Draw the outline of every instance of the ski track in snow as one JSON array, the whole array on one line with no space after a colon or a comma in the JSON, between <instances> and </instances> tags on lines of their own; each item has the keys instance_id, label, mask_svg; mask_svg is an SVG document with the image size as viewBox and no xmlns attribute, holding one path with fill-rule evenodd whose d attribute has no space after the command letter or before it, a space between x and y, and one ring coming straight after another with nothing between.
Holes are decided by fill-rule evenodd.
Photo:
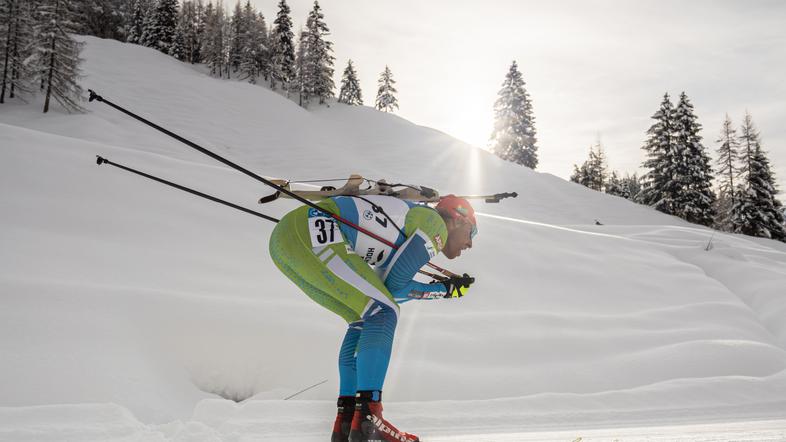
<instances>
[{"instance_id":1,"label":"ski track in snow","mask_svg":"<svg viewBox=\"0 0 786 442\"><path fill-rule=\"evenodd\" d=\"M217 80L150 49L87 37L85 83L111 99L265 176L320 178L357 172L373 178L396 178L459 194L516 190L520 197L497 204L477 203L481 229L473 248L456 261L437 263L479 277L468 296L458 301L407 303L403 308L386 387L386 417L403 429L424 435L424 441L629 441L785 440L783 419L786 405L786 244L711 231L554 177L512 165L430 129L365 108L336 105L307 111L263 88L234 81ZM181 441L324 440L332 422L337 378L335 360L345 324L308 300L269 261L265 242L273 225L94 162L96 154L278 217L297 204L285 200L261 207L254 204L267 188L95 102L84 115L39 114L34 104L0 106L0 393L0 441ZM287 402L280 399L326 378L330 381ZM238 405L217 396L249 399ZM417 167L400 158L418 158Z\"/></svg>"}]
</instances>

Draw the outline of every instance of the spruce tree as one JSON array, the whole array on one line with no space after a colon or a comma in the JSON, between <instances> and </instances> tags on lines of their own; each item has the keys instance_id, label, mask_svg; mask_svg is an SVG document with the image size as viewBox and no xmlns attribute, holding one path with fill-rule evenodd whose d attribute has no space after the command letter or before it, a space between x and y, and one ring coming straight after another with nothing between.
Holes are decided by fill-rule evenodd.
<instances>
[{"instance_id":1,"label":"spruce tree","mask_svg":"<svg viewBox=\"0 0 786 442\"><path fill-rule=\"evenodd\" d=\"M149 0L133 0L131 6L131 11L130 22L128 26L127 37L127 43L143 44L145 43L143 38L147 35L146 26L149 22L148 13L151 9Z\"/></svg>"},{"instance_id":2,"label":"spruce tree","mask_svg":"<svg viewBox=\"0 0 786 442\"><path fill-rule=\"evenodd\" d=\"M354 67L351 60L349 60L347 66L344 71L339 95L338 102L350 105L363 105L362 94Z\"/></svg>"},{"instance_id":3,"label":"spruce tree","mask_svg":"<svg viewBox=\"0 0 786 442\"><path fill-rule=\"evenodd\" d=\"M612 171L611 175L609 177L605 186L605 193L615 196L619 196L625 198L629 198L629 193L626 195L622 180L616 171Z\"/></svg>"},{"instance_id":4,"label":"spruce tree","mask_svg":"<svg viewBox=\"0 0 786 442\"><path fill-rule=\"evenodd\" d=\"M771 171L769 162L761 146L757 146L750 160L750 171L745 187L739 186L738 195L733 207L731 222L734 232L741 233L748 235L774 239L786 242L786 228L781 203L774 197L778 193L775 183L775 179Z\"/></svg>"},{"instance_id":5,"label":"spruce tree","mask_svg":"<svg viewBox=\"0 0 786 442\"><path fill-rule=\"evenodd\" d=\"M231 34L229 37L230 42L229 59L229 64L234 72L238 72L240 69L242 53L246 46L246 40L250 31L249 27L251 19L245 11L246 8L250 9L254 8L250 5L250 0L247 0L246 7L241 7L240 1L237 2L232 16L230 20L231 24Z\"/></svg>"},{"instance_id":6,"label":"spruce tree","mask_svg":"<svg viewBox=\"0 0 786 442\"><path fill-rule=\"evenodd\" d=\"M51 96L68 111L84 111L79 103L82 99L83 90L78 83L80 72L79 66L81 62L80 53L84 44L76 41L71 35L77 27L75 3L71 0L42 0L37 10L38 18L35 29L36 40L34 58L33 62L36 67L37 79L40 79L42 88L45 92L44 113L48 113Z\"/></svg>"},{"instance_id":7,"label":"spruce tree","mask_svg":"<svg viewBox=\"0 0 786 442\"><path fill-rule=\"evenodd\" d=\"M159 0L153 11L147 35L146 46L154 48L166 54L172 55L178 18L178 0Z\"/></svg>"},{"instance_id":8,"label":"spruce tree","mask_svg":"<svg viewBox=\"0 0 786 442\"><path fill-rule=\"evenodd\" d=\"M674 203L674 208L677 215L690 222L709 226L713 224L715 214L714 207L716 197L712 189L712 175L711 160L704 147L701 143L699 132L701 128L687 95L683 92L680 96L680 100L674 111L673 119L674 129L674 156L673 179L677 185Z\"/></svg>"},{"instance_id":9,"label":"spruce tree","mask_svg":"<svg viewBox=\"0 0 786 442\"><path fill-rule=\"evenodd\" d=\"M125 0L80 0L78 15L80 23L80 32L89 35L93 35L102 38L107 38L122 41L126 40L127 33L126 24L133 12L132 6Z\"/></svg>"},{"instance_id":10,"label":"spruce tree","mask_svg":"<svg viewBox=\"0 0 786 442\"><path fill-rule=\"evenodd\" d=\"M306 45L307 31L301 28L298 34L297 50L295 60L295 76L290 85L290 90L298 92L298 104L301 106L307 106L308 102L308 98L305 92L305 85L307 81L306 76Z\"/></svg>"},{"instance_id":11,"label":"spruce tree","mask_svg":"<svg viewBox=\"0 0 786 442\"><path fill-rule=\"evenodd\" d=\"M536 131L534 125L534 118L531 100L525 88L525 84L514 60L506 76L494 106L495 120L493 132L491 136L492 151L501 158L534 169L538 164Z\"/></svg>"},{"instance_id":12,"label":"spruce tree","mask_svg":"<svg viewBox=\"0 0 786 442\"><path fill-rule=\"evenodd\" d=\"M275 90L278 83L287 91L287 97L290 91L290 83L295 80L295 53L294 34L292 30L292 21L290 15L290 9L285 0L280 0L278 4L278 11L270 37L271 63L271 88Z\"/></svg>"},{"instance_id":13,"label":"spruce tree","mask_svg":"<svg viewBox=\"0 0 786 442\"><path fill-rule=\"evenodd\" d=\"M0 103L4 103L7 91L10 98L14 98L17 91L27 93L32 91L31 81L32 71L24 61L29 55L31 44L33 40L33 29L32 4L21 0L6 0L0 4L0 56L1 68Z\"/></svg>"},{"instance_id":14,"label":"spruce tree","mask_svg":"<svg viewBox=\"0 0 786 442\"><path fill-rule=\"evenodd\" d=\"M393 86L396 82L392 77L392 73L388 66L386 66L384 71L382 72L378 81L378 90L375 102L375 108L384 112L393 112L394 110L399 108L398 101L395 95L398 90Z\"/></svg>"},{"instance_id":15,"label":"spruce tree","mask_svg":"<svg viewBox=\"0 0 786 442\"><path fill-rule=\"evenodd\" d=\"M574 172L570 179L575 182L597 191L603 191L607 181L607 169L605 153L603 151L602 146L599 142L590 147L588 158L581 166L581 167L574 165Z\"/></svg>"},{"instance_id":16,"label":"spruce tree","mask_svg":"<svg viewBox=\"0 0 786 442\"><path fill-rule=\"evenodd\" d=\"M308 105L312 97L319 99L319 104L324 104L327 99L334 96L335 85L332 78L334 71L334 58L332 54L332 43L324 38L329 35L329 30L324 21L324 16L317 0L315 0L313 8L309 14L306 25L305 40L300 42L304 45L303 76L302 94L304 106Z\"/></svg>"},{"instance_id":17,"label":"spruce tree","mask_svg":"<svg viewBox=\"0 0 786 442\"><path fill-rule=\"evenodd\" d=\"M679 184L674 178L677 152L674 140L673 106L667 92L658 111L651 118L656 121L647 131L648 137L643 148L646 152L647 157L642 166L648 170L643 177L643 188L637 199L643 204L651 206L664 213L677 215L676 199L679 192Z\"/></svg>"},{"instance_id":18,"label":"spruce tree","mask_svg":"<svg viewBox=\"0 0 786 442\"><path fill-rule=\"evenodd\" d=\"M243 12L247 26L247 30L243 46L241 52L241 75L251 83L256 84L258 78L265 76L268 65L267 40L266 36L267 32L264 18L260 13L259 16L248 1Z\"/></svg>"},{"instance_id":19,"label":"spruce tree","mask_svg":"<svg viewBox=\"0 0 786 442\"><path fill-rule=\"evenodd\" d=\"M200 51L202 60L210 70L211 75L219 77L223 77L226 63L224 39L225 23L225 13L220 3L216 7L210 2L205 9L204 30L202 41L202 46Z\"/></svg>"}]
</instances>

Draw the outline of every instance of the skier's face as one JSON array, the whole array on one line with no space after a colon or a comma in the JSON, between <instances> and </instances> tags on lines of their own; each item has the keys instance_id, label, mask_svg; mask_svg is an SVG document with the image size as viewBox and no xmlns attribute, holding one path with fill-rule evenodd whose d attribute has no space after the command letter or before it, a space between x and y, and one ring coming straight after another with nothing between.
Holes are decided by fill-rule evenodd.
<instances>
[{"instance_id":1,"label":"skier's face","mask_svg":"<svg viewBox=\"0 0 786 442\"><path fill-rule=\"evenodd\" d=\"M447 222L448 232L448 238L445 246L442 251L445 256L449 259L453 259L461 255L461 252L472 247L472 237L473 225L467 220L463 218L453 218Z\"/></svg>"}]
</instances>

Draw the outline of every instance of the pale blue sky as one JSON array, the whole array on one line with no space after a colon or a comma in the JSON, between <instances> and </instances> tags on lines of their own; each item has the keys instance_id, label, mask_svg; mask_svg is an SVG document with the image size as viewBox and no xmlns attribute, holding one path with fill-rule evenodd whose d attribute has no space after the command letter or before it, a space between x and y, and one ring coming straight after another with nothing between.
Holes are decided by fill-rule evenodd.
<instances>
[{"instance_id":1,"label":"pale blue sky","mask_svg":"<svg viewBox=\"0 0 786 442\"><path fill-rule=\"evenodd\" d=\"M676 99L684 89L696 108L706 146L714 152L723 117L727 111L737 126L747 109L752 113L781 184L786 191L786 47L786 1L510 1L321 0L335 50L337 85L349 57L355 62L367 106L373 103L378 75L389 64L398 83L400 108L397 114L416 123L441 130L477 146L485 147L493 124L493 103L512 59L518 62L533 102L539 141L540 170L568 178L573 164L584 160L590 145L600 136L613 169L636 172L644 156L640 147L665 91ZM313 4L312 0L288 0L296 28L302 25ZM275 17L277 0L253 0L270 24Z\"/></svg>"}]
</instances>

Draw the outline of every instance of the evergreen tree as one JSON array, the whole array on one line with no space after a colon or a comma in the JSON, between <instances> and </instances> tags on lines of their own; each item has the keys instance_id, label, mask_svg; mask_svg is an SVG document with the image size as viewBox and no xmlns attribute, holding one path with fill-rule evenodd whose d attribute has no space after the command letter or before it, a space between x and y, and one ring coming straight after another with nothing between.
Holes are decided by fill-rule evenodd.
<instances>
[{"instance_id":1,"label":"evergreen tree","mask_svg":"<svg viewBox=\"0 0 786 442\"><path fill-rule=\"evenodd\" d=\"M150 0L132 0L130 22L128 25L127 36L127 43L143 44L145 43L143 38L147 35L146 26L149 23L148 14L151 8Z\"/></svg>"},{"instance_id":2,"label":"evergreen tree","mask_svg":"<svg viewBox=\"0 0 786 442\"><path fill-rule=\"evenodd\" d=\"M534 125L534 118L531 100L525 88L525 84L514 60L507 74L494 106L495 120L494 129L491 136L492 146L492 151L501 158L534 169L538 164L536 131Z\"/></svg>"},{"instance_id":3,"label":"evergreen tree","mask_svg":"<svg viewBox=\"0 0 786 442\"><path fill-rule=\"evenodd\" d=\"M289 96L290 88L290 83L294 81L296 72L295 63L295 53L294 34L292 30L292 21L290 15L290 9L285 0L280 0L278 4L279 9L274 24L270 39L271 41L271 86L275 91L276 85L280 83L287 92L287 96Z\"/></svg>"},{"instance_id":4,"label":"evergreen tree","mask_svg":"<svg viewBox=\"0 0 786 442\"><path fill-rule=\"evenodd\" d=\"M301 28L298 35L297 51L295 61L295 76L292 82L291 82L289 90L296 91L298 94L298 102L300 106L307 106L308 102L308 97L305 96L306 72L305 66L306 52L306 31Z\"/></svg>"},{"instance_id":5,"label":"evergreen tree","mask_svg":"<svg viewBox=\"0 0 786 442\"><path fill-rule=\"evenodd\" d=\"M323 14L317 0L315 0L313 9L309 14L306 25L305 39L300 42L304 45L303 76L302 93L304 106L308 106L312 97L319 99L319 104L324 104L327 99L334 96L335 85L332 78L334 71L334 58L332 54L332 43L324 39L329 33L329 29L325 23Z\"/></svg>"},{"instance_id":6,"label":"evergreen tree","mask_svg":"<svg viewBox=\"0 0 786 442\"><path fill-rule=\"evenodd\" d=\"M781 203L775 197L777 191L774 177L770 169L769 162L762 148L757 146L750 160L750 170L746 187L739 186L738 196L734 203L731 222L734 232L755 236L775 239L786 242L786 226L784 226L784 216Z\"/></svg>"},{"instance_id":7,"label":"evergreen tree","mask_svg":"<svg viewBox=\"0 0 786 442\"><path fill-rule=\"evenodd\" d=\"M30 84L32 72L23 61L28 57L33 36L33 29L32 4L19 0L5 0L0 5L0 56L1 68L0 104L4 103L7 90L10 98L14 98L17 91L27 93L31 92L32 88Z\"/></svg>"},{"instance_id":8,"label":"evergreen tree","mask_svg":"<svg viewBox=\"0 0 786 442\"><path fill-rule=\"evenodd\" d=\"M33 62L36 67L36 74L45 93L44 113L48 112L51 96L68 111L83 111L79 103L82 99L83 90L78 83L80 72L79 66L81 62L80 53L84 44L76 41L71 35L77 28L75 1L70 0L42 0L37 10L38 18L35 28L36 41Z\"/></svg>"},{"instance_id":9,"label":"evergreen tree","mask_svg":"<svg viewBox=\"0 0 786 442\"><path fill-rule=\"evenodd\" d=\"M677 161L675 157L677 153L674 138L673 107L668 94L664 94L664 98L658 111L651 117L656 122L647 130L648 137L643 147L648 157L643 164L644 168L649 169L643 178L643 188L637 199L643 204L648 205L664 213L677 215L676 199L679 193L679 184L674 178Z\"/></svg>"},{"instance_id":10,"label":"evergreen tree","mask_svg":"<svg viewBox=\"0 0 786 442\"><path fill-rule=\"evenodd\" d=\"M347 66L344 71L339 95L338 102L350 105L363 105L362 93L359 84L356 73L351 60L349 60Z\"/></svg>"},{"instance_id":11,"label":"evergreen tree","mask_svg":"<svg viewBox=\"0 0 786 442\"><path fill-rule=\"evenodd\" d=\"M126 24L130 17L133 11L129 7L129 2L122 0L80 0L78 17L81 25L81 32L90 35L122 41L126 41L127 33Z\"/></svg>"},{"instance_id":12,"label":"evergreen tree","mask_svg":"<svg viewBox=\"0 0 786 442\"><path fill-rule=\"evenodd\" d=\"M622 179L619 176L616 171L612 171L612 172L605 186L605 193L610 195L619 196L625 198L629 198L629 193L626 194Z\"/></svg>"},{"instance_id":13,"label":"evergreen tree","mask_svg":"<svg viewBox=\"0 0 786 442\"><path fill-rule=\"evenodd\" d=\"M603 191L607 180L607 169L605 153L603 151L602 146L599 141L596 145L590 147L589 156L587 160L579 167L574 164L574 174L570 177L571 181L578 183L597 191Z\"/></svg>"},{"instance_id":14,"label":"evergreen tree","mask_svg":"<svg viewBox=\"0 0 786 442\"><path fill-rule=\"evenodd\" d=\"M225 23L225 13L220 2L217 7L210 2L205 9L204 28L201 51L202 60L210 70L210 74L221 78L224 74L224 68L226 63L224 39Z\"/></svg>"},{"instance_id":15,"label":"evergreen tree","mask_svg":"<svg viewBox=\"0 0 786 442\"><path fill-rule=\"evenodd\" d=\"M243 47L241 51L241 75L251 83L256 83L259 77L264 77L268 74L269 64L267 46L267 29L264 17L256 12L248 1L244 10L244 15L247 22L248 28Z\"/></svg>"},{"instance_id":16,"label":"evergreen tree","mask_svg":"<svg viewBox=\"0 0 786 442\"><path fill-rule=\"evenodd\" d=\"M234 12L231 18L231 33L229 37L230 42L229 63L235 73L240 69L242 54L247 45L246 40L249 36L250 28L250 22L253 18L249 17L245 10L253 8L248 0L244 9L238 0L235 6Z\"/></svg>"},{"instance_id":17,"label":"evergreen tree","mask_svg":"<svg viewBox=\"0 0 786 442\"><path fill-rule=\"evenodd\" d=\"M687 221L708 226L712 225L715 214L714 207L716 197L712 189L712 175L711 160L704 147L701 143L699 132L701 128L687 95L683 92L672 117L674 126L674 150L673 179L677 185L674 206L676 214Z\"/></svg>"},{"instance_id":18,"label":"evergreen tree","mask_svg":"<svg viewBox=\"0 0 786 442\"><path fill-rule=\"evenodd\" d=\"M178 0L159 0L153 11L147 35L146 46L157 49L163 53L172 55L176 29L178 20Z\"/></svg>"},{"instance_id":19,"label":"evergreen tree","mask_svg":"<svg viewBox=\"0 0 786 442\"><path fill-rule=\"evenodd\" d=\"M384 112L392 112L399 107L396 96L397 90L394 86L396 82L392 77L392 73L387 65L384 71L382 72L378 81L378 90L375 103L375 108Z\"/></svg>"},{"instance_id":20,"label":"evergreen tree","mask_svg":"<svg viewBox=\"0 0 786 442\"><path fill-rule=\"evenodd\" d=\"M626 176L621 179L622 192L622 196L632 201L637 201L638 194L639 194L642 188L640 179L635 172L633 175L626 174Z\"/></svg>"}]
</instances>

